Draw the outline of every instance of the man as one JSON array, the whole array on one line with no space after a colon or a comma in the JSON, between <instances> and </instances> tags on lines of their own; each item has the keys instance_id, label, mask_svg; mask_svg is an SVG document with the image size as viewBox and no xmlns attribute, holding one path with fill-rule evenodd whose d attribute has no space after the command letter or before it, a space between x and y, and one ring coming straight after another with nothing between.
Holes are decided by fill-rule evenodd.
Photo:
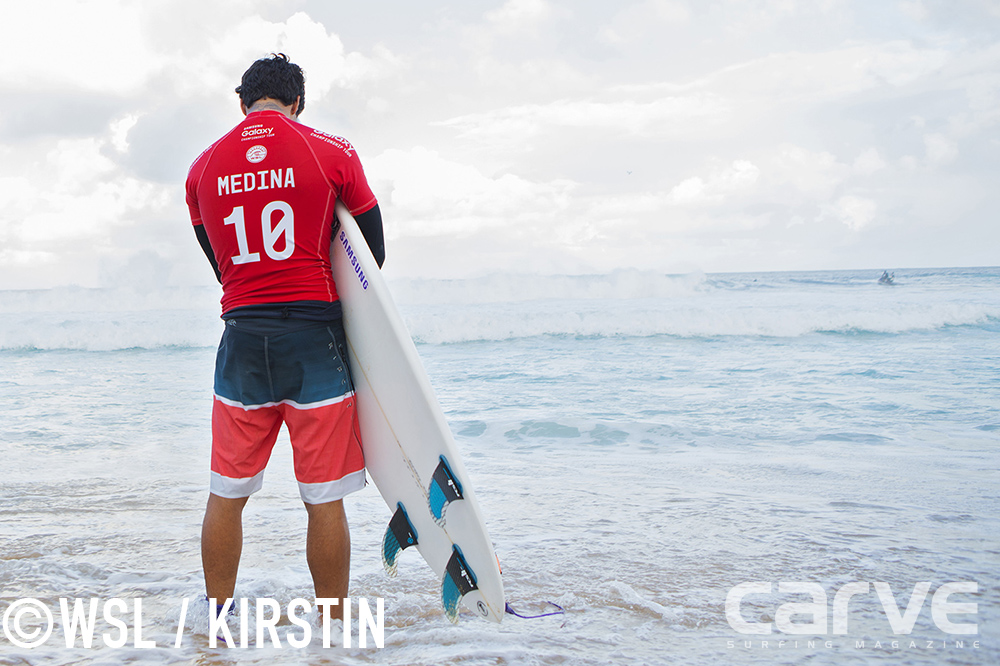
<instances>
[{"instance_id":1,"label":"man","mask_svg":"<svg viewBox=\"0 0 1000 666\"><path fill-rule=\"evenodd\" d=\"M242 545L242 511L250 495L262 487L263 472L283 421L289 430L299 491L308 513L307 558L317 597L344 598L348 595L350 540L342 497L365 486L365 474L338 299L329 260L334 204L339 197L354 215L380 267L385 257L380 211L353 146L345 139L315 131L295 121L305 106L304 74L282 53L253 62L236 90L245 120L211 146L193 163L186 182L187 200L196 235L223 286L222 317L226 324L216 361L212 426L211 484L202 533L202 556L207 596L221 602L233 597Z\"/></svg>"}]
</instances>

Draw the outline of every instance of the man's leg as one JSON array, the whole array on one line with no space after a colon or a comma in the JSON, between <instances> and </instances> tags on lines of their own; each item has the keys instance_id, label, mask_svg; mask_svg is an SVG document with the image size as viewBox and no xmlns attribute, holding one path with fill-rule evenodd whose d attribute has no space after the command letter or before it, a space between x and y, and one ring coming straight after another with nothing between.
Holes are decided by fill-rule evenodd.
<instances>
[{"instance_id":1,"label":"man's leg","mask_svg":"<svg viewBox=\"0 0 1000 666\"><path fill-rule=\"evenodd\" d=\"M210 493L203 524L202 533L202 557L207 597L217 599L220 604L233 596L242 546L242 511L249 498L228 499Z\"/></svg>"},{"instance_id":2,"label":"man's leg","mask_svg":"<svg viewBox=\"0 0 1000 666\"><path fill-rule=\"evenodd\" d=\"M308 514L307 551L307 562L313 578L316 598L347 598L349 584L350 550L351 546L348 525L342 500L318 504L305 504Z\"/></svg>"}]
</instances>

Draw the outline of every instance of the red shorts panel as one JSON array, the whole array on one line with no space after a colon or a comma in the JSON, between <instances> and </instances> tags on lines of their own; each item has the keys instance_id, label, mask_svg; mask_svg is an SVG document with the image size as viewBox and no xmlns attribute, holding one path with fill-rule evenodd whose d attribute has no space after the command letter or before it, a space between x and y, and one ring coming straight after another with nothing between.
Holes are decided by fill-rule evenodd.
<instances>
[{"instance_id":1,"label":"red shorts panel","mask_svg":"<svg viewBox=\"0 0 1000 666\"><path fill-rule=\"evenodd\" d=\"M247 497L260 488L263 475L282 423L287 425L292 446L295 473L303 500L310 504L333 501L364 486L364 459L357 431L355 399L352 395L339 402L303 409L284 403L252 409L231 405L216 397L213 407L212 492L225 497Z\"/></svg>"}]
</instances>

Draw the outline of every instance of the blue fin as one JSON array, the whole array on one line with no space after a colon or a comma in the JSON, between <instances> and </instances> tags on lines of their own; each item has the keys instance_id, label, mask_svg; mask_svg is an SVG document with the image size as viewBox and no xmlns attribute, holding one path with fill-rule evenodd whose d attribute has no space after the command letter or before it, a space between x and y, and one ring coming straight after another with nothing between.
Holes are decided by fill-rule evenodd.
<instances>
[{"instance_id":1,"label":"blue fin","mask_svg":"<svg viewBox=\"0 0 1000 666\"><path fill-rule=\"evenodd\" d=\"M450 468L444 456L440 456L440 461L433 475L429 490L429 506L436 521L443 526L445 509L451 502L463 498L462 487Z\"/></svg>"},{"instance_id":2,"label":"blue fin","mask_svg":"<svg viewBox=\"0 0 1000 666\"><path fill-rule=\"evenodd\" d=\"M395 576L397 572L397 560L400 553L407 548L418 543L416 532L406 513L404 505L400 502L384 534L382 548L382 562L387 573L391 576Z\"/></svg>"},{"instance_id":3,"label":"blue fin","mask_svg":"<svg viewBox=\"0 0 1000 666\"><path fill-rule=\"evenodd\" d=\"M449 620L453 623L457 623L461 598L473 590L478 589L476 577L464 558L458 546L454 545L452 555L447 564L442 584L442 600L445 612Z\"/></svg>"}]
</instances>

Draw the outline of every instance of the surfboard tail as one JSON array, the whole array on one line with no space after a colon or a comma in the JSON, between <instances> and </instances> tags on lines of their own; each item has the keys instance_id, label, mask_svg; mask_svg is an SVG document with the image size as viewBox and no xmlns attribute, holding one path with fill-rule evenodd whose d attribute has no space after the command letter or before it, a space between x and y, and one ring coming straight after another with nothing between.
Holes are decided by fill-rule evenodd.
<instances>
[{"instance_id":1,"label":"surfboard tail","mask_svg":"<svg viewBox=\"0 0 1000 666\"><path fill-rule=\"evenodd\" d=\"M383 538L382 549L382 562L387 573L391 576L397 575L397 563L398 557L403 550L418 543L416 531L409 519L402 503L400 502L390 521Z\"/></svg>"}]
</instances>

